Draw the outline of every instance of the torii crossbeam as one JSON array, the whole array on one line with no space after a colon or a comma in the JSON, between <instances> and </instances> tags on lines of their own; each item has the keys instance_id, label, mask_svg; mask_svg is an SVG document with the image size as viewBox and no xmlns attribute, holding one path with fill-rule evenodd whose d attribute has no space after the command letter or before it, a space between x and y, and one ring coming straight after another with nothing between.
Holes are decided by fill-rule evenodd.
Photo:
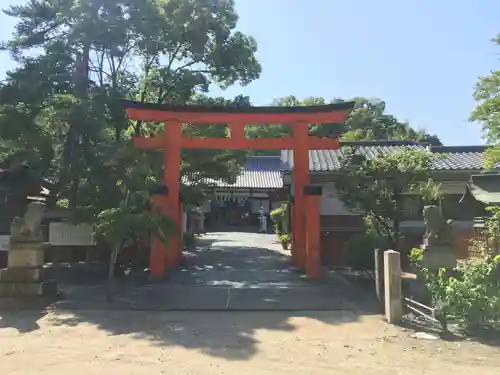
<instances>
[{"instance_id":1,"label":"torii crossbeam","mask_svg":"<svg viewBox=\"0 0 500 375\"><path fill-rule=\"evenodd\" d=\"M315 106L289 107L239 107L172 105L160 105L130 101L124 101L128 116L132 119L144 121L165 122L165 136L145 137L135 137L134 144L138 147L146 149L164 149L164 184L167 188L167 194L153 197L155 207L175 221L178 231L171 239L168 250L160 241L154 241L150 259L150 271L153 278L161 278L165 275L167 268L177 266L181 260L182 250L182 209L180 199L180 154L182 149L286 149L293 150L293 189L292 218L292 257L296 266L307 271L308 276L313 277L319 276L321 267L320 254L320 234L319 201L322 189L309 186L309 149L339 149L339 137L343 130L343 124L354 105L352 102ZM183 136L181 130L182 124L226 124L230 130L230 138L196 138ZM277 138L246 138L244 129L247 124L285 124L292 127L292 136ZM332 139L309 136L308 124L334 123L339 125Z\"/></svg>"}]
</instances>

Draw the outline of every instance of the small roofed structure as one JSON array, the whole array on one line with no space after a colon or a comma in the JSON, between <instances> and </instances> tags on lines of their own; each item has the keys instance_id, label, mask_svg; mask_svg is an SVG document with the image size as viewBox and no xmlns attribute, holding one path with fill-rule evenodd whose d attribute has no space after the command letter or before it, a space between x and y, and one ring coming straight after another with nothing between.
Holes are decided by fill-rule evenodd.
<instances>
[{"instance_id":1,"label":"small roofed structure","mask_svg":"<svg viewBox=\"0 0 500 375\"><path fill-rule=\"evenodd\" d=\"M476 175L471 175L470 182L466 187L466 189L460 203L465 202L468 200L472 199L487 206L495 206L500 205L500 172L495 172L493 173L488 173Z\"/></svg>"},{"instance_id":2,"label":"small roofed structure","mask_svg":"<svg viewBox=\"0 0 500 375\"><path fill-rule=\"evenodd\" d=\"M474 217L473 233L473 240L477 243L481 243L494 248L497 253L499 246L498 241L490 242L489 235L485 224L485 220L488 215L486 208L489 206L500 206L500 172L492 172L481 174L471 175L470 181L459 203L466 209L471 210ZM469 248L469 254L472 256L477 255L477 247L472 244Z\"/></svg>"}]
</instances>

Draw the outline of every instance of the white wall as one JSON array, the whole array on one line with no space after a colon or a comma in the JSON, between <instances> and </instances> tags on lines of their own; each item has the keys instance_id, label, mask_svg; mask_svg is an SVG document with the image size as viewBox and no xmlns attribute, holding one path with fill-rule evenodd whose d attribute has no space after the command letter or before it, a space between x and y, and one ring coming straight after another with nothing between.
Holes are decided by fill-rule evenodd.
<instances>
[{"instance_id":1,"label":"white wall","mask_svg":"<svg viewBox=\"0 0 500 375\"><path fill-rule=\"evenodd\" d=\"M8 251L9 249L9 243L10 235L0 235L0 251Z\"/></svg>"}]
</instances>

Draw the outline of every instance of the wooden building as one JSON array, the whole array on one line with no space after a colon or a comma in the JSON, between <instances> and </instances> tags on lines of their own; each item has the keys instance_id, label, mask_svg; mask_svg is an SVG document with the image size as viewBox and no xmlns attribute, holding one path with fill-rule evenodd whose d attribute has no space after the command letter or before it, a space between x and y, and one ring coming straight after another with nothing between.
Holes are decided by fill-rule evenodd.
<instances>
[{"instance_id":1,"label":"wooden building","mask_svg":"<svg viewBox=\"0 0 500 375\"><path fill-rule=\"evenodd\" d=\"M458 255L465 257L468 253L469 242L473 235L474 214L472 210L466 209L459 203L466 187L470 182L471 175L476 175L484 171L485 151L485 146L431 146L410 141L360 141L349 142L348 146L357 148L360 153L371 159L378 155L392 153L408 148L422 150L441 155L432 168L432 177L439 184L443 196L441 208L443 216L447 219L452 219ZM363 221L360 213L350 212L345 208L337 194L334 183L337 173L341 167L344 155L342 149L336 150L313 150L309 152L309 163L311 183L324 186L320 209L321 210L322 254L323 262L327 264L342 264L342 250L347 240L363 230ZM406 219L402 224L402 232L406 238L403 245L410 248L419 246L425 229L422 217L422 205L419 200L409 199L405 202L404 208ZM282 150L281 163L283 170L284 187L289 186L291 180L290 175L293 171L292 152L288 150Z\"/></svg>"},{"instance_id":2,"label":"wooden building","mask_svg":"<svg viewBox=\"0 0 500 375\"><path fill-rule=\"evenodd\" d=\"M219 181L203 181L213 187L205 191L207 199L203 206L206 220L206 228L210 230L225 229L237 227L242 228L258 228L258 219L261 208L266 215L279 204L273 197L273 192L282 188L283 184L280 156L249 156L246 161L245 165L240 174L236 178L235 182L231 184Z\"/></svg>"}]
</instances>

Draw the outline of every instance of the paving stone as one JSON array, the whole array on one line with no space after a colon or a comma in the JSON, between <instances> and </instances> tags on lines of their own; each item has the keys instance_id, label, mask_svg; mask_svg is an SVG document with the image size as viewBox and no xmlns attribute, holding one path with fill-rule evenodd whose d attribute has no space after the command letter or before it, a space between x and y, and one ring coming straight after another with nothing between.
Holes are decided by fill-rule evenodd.
<instances>
[{"instance_id":1,"label":"paving stone","mask_svg":"<svg viewBox=\"0 0 500 375\"><path fill-rule=\"evenodd\" d=\"M195 250L185 254L185 265L181 268L172 270L165 282L157 283L135 287L126 287L119 290L115 301L111 304L105 301L104 286L73 288L57 306L62 309L115 309L178 310L340 310L356 310L367 302L361 297L362 303L358 303L356 293L347 280L333 272L326 273L324 278L313 280L307 278L304 274L293 269L289 251L283 251L275 235L251 233L228 233L212 233L199 239Z\"/></svg>"}]
</instances>

